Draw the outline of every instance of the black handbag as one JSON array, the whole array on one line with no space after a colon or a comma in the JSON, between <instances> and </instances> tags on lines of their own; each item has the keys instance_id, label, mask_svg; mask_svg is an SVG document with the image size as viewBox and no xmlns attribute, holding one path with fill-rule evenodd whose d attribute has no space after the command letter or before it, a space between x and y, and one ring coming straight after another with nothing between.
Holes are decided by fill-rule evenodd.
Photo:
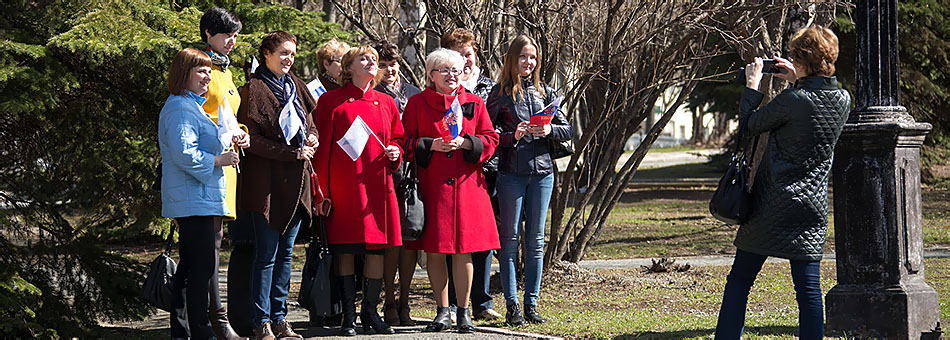
<instances>
[{"instance_id":1,"label":"black handbag","mask_svg":"<svg viewBox=\"0 0 950 340\"><path fill-rule=\"evenodd\" d=\"M316 222L315 227L320 230L320 239L312 241L307 249L305 264L303 270L298 302L302 307L310 311L312 315L323 316L339 315L342 311L342 281L340 277L332 274L333 257L328 248L324 220L324 216L315 216Z\"/></svg>"},{"instance_id":2,"label":"black handbag","mask_svg":"<svg viewBox=\"0 0 950 340\"><path fill-rule=\"evenodd\" d=\"M172 279L176 271L177 265L175 261L169 256L171 249L174 243L173 236L177 225L173 223L168 235L166 249L153 260L150 265L150 270L143 285L142 292L142 297L152 305L162 310L170 312L173 308L174 299L172 291Z\"/></svg>"},{"instance_id":3,"label":"black handbag","mask_svg":"<svg viewBox=\"0 0 950 340\"><path fill-rule=\"evenodd\" d=\"M754 147L750 154L739 148L742 143L743 128L741 124L732 159L726 172L720 180L717 188L709 204L709 209L714 218L729 224L741 224L748 220L752 210L751 204L752 196L748 185L751 169L749 163L750 155L755 155ZM757 145L758 137L752 143Z\"/></svg>"},{"instance_id":4,"label":"black handbag","mask_svg":"<svg viewBox=\"0 0 950 340\"><path fill-rule=\"evenodd\" d=\"M403 196L399 201L399 207L401 214L401 233L403 241L412 241L420 238L424 229L425 219L425 212L424 205L418 187L418 166L414 160L412 166L407 169L407 174L405 178L401 183Z\"/></svg>"}]
</instances>

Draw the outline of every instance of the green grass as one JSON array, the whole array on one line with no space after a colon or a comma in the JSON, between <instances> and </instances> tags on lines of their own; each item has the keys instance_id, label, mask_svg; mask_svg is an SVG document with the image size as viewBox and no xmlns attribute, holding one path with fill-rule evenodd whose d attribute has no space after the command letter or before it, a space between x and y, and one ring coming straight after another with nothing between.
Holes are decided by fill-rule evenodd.
<instances>
[{"instance_id":1,"label":"green grass","mask_svg":"<svg viewBox=\"0 0 950 340\"><path fill-rule=\"evenodd\" d=\"M576 337L616 337L675 338L710 337L715 325L723 287L729 268L725 266L696 267L684 273L645 274L637 268L618 270L600 270L577 277L582 271L548 271L542 288L540 310L550 320L546 324L528 326L520 330L557 336ZM611 214L584 259L647 258L735 253L733 241L737 227L722 223L709 216L707 204L714 188L660 188L628 190ZM752 292L747 317L746 338L776 339L793 337L796 331L797 310L787 262L765 265ZM950 188L926 188L922 188L924 247L950 247ZM950 259L929 259L925 261L927 282L943 297L950 296ZM427 279L413 281L411 296L413 317L434 317L435 306ZM116 248L116 252L126 254L141 262L149 262L162 248L157 245L146 248ZM826 260L822 265L822 287L825 292L835 285L834 263ZM115 328L106 332L121 337L156 337L166 333ZM294 268L303 267L305 246L299 243L294 250ZM940 305L940 315L946 325L950 319L950 300L944 298ZM497 311L504 313L505 299L496 287L493 296ZM830 224L825 252L834 250L834 227ZM222 268L226 267L231 248L226 245L222 251ZM504 327L501 321L477 325ZM298 287L291 288L294 297Z\"/></svg>"},{"instance_id":2,"label":"green grass","mask_svg":"<svg viewBox=\"0 0 950 340\"><path fill-rule=\"evenodd\" d=\"M656 168L639 168L632 178L637 179L669 179L692 178L713 178L718 179L723 175L724 170L710 165L706 163L694 163Z\"/></svg>"}]
</instances>

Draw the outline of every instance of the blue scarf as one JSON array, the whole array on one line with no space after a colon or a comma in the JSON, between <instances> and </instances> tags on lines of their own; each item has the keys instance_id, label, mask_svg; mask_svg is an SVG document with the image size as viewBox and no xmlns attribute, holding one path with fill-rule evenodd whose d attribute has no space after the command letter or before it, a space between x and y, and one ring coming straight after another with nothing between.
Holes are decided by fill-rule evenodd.
<instances>
[{"instance_id":1,"label":"blue scarf","mask_svg":"<svg viewBox=\"0 0 950 340\"><path fill-rule=\"evenodd\" d=\"M265 65L261 65L257 70L257 74L264 82L272 92L276 98L279 104L278 111L285 106L289 99L298 97L296 86L292 76L288 73L279 78ZM293 104L295 109L303 124L304 131L306 131L307 126L306 112L302 106L302 100L295 100ZM302 142L306 137L301 132L295 140Z\"/></svg>"}]
</instances>

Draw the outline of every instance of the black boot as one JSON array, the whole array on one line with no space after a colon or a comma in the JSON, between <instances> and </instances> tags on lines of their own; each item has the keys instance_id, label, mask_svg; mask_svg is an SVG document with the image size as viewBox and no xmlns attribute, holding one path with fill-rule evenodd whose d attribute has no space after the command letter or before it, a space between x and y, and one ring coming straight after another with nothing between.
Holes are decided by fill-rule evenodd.
<instances>
[{"instance_id":1,"label":"black boot","mask_svg":"<svg viewBox=\"0 0 950 340\"><path fill-rule=\"evenodd\" d=\"M530 323L541 324L547 322L538 312L535 305L527 305L527 303L524 307L524 319Z\"/></svg>"},{"instance_id":2,"label":"black boot","mask_svg":"<svg viewBox=\"0 0 950 340\"><path fill-rule=\"evenodd\" d=\"M380 293L382 289L382 278L375 279L365 278L363 292L364 292L360 314L360 318L364 332L371 334L395 334L394 330L382 320L377 310L380 297Z\"/></svg>"},{"instance_id":3,"label":"black boot","mask_svg":"<svg viewBox=\"0 0 950 340\"><path fill-rule=\"evenodd\" d=\"M427 325L424 330L426 332L439 332L446 329L451 328L452 324L450 316L450 307L437 307L437 313L432 322Z\"/></svg>"},{"instance_id":4,"label":"black boot","mask_svg":"<svg viewBox=\"0 0 950 340\"><path fill-rule=\"evenodd\" d=\"M342 277L342 286L343 298L342 302L343 316L339 334L342 336L354 336L357 334L355 330L356 311L355 310L355 297L356 293L355 280L355 275L346 275Z\"/></svg>"},{"instance_id":5,"label":"black boot","mask_svg":"<svg viewBox=\"0 0 950 340\"><path fill-rule=\"evenodd\" d=\"M521 312L518 304L507 304L506 320L506 324L510 326L521 326L525 324L525 320Z\"/></svg>"},{"instance_id":6,"label":"black boot","mask_svg":"<svg viewBox=\"0 0 950 340\"><path fill-rule=\"evenodd\" d=\"M459 333L473 333L475 330L472 320L469 308L464 308L458 307L456 313L457 317L457 321L456 328Z\"/></svg>"}]
</instances>

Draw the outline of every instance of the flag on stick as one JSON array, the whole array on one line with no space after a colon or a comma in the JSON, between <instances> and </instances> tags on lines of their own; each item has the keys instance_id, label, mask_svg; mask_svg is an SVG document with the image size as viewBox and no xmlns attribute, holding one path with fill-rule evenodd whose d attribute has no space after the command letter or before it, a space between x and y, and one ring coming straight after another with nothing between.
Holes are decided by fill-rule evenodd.
<instances>
[{"instance_id":1,"label":"flag on stick","mask_svg":"<svg viewBox=\"0 0 950 340\"><path fill-rule=\"evenodd\" d=\"M554 115L558 110L562 100L563 100L563 96L557 96L551 103L541 110L532 114L530 118L530 125L549 125Z\"/></svg>"},{"instance_id":2,"label":"flag on stick","mask_svg":"<svg viewBox=\"0 0 950 340\"><path fill-rule=\"evenodd\" d=\"M356 116L353 122L341 139L336 142L354 162L362 153L370 136L372 134L381 145L384 145L360 116Z\"/></svg>"},{"instance_id":3,"label":"flag on stick","mask_svg":"<svg viewBox=\"0 0 950 340\"><path fill-rule=\"evenodd\" d=\"M320 96L327 91L322 82L318 79L320 78L316 78L306 85L311 95L316 102Z\"/></svg>"},{"instance_id":4,"label":"flag on stick","mask_svg":"<svg viewBox=\"0 0 950 340\"><path fill-rule=\"evenodd\" d=\"M453 101L448 111L446 112L442 121L437 123L437 129L441 132L443 140L447 142L453 140L459 136L462 130L463 113L457 96Z\"/></svg>"}]
</instances>

